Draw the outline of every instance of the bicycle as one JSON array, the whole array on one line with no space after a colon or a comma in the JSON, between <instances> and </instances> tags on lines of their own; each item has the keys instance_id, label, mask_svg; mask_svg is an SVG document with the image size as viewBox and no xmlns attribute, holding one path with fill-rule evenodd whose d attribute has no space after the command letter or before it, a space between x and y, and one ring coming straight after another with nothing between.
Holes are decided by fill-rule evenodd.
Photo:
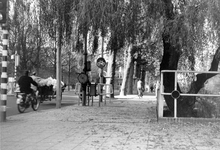
<instances>
[{"instance_id":1,"label":"bicycle","mask_svg":"<svg viewBox=\"0 0 220 150\"><path fill-rule=\"evenodd\" d=\"M36 97L31 94L19 93L17 95L17 107L19 112L22 113L28 108L31 106L34 111L37 111L40 105L40 100Z\"/></svg>"}]
</instances>

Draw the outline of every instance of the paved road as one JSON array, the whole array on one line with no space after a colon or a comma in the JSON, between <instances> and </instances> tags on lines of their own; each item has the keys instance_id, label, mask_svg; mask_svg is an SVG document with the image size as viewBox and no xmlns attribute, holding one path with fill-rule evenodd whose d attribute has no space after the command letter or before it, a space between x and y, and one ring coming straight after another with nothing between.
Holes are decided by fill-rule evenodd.
<instances>
[{"instance_id":1,"label":"paved road","mask_svg":"<svg viewBox=\"0 0 220 150\"><path fill-rule=\"evenodd\" d=\"M8 95L7 100L7 109L6 114L7 118L9 116L18 115L20 114L17 109L16 101L16 97L13 95ZM78 103L78 96L74 94L75 93L71 91L71 92L66 91L66 92L63 93L62 107L68 106L70 105L74 105ZM42 103L41 104L38 111L42 110L51 109L55 108L56 107L56 103L55 99L50 100L52 101L46 101ZM27 113L33 111L31 107L30 107L24 112Z\"/></svg>"},{"instance_id":2,"label":"paved road","mask_svg":"<svg viewBox=\"0 0 220 150\"><path fill-rule=\"evenodd\" d=\"M16 101L16 97L13 95L8 95L7 100L7 109L6 114L7 118L9 116L18 115L20 114L17 109ZM75 95L74 91L64 91L63 95L62 106L63 107L71 105L74 105L78 103L78 97L79 96ZM38 110L38 111L43 110L52 109L56 107L56 104L55 99L50 100L52 101L46 101L42 103L41 104ZM29 107L26 111L25 109L25 113L31 112L33 111L31 107ZM145 91L144 95L149 95L153 96L155 94L153 93L146 93ZM116 92L115 91L115 95L117 95L120 93ZM96 98L98 98L97 96Z\"/></svg>"}]
</instances>

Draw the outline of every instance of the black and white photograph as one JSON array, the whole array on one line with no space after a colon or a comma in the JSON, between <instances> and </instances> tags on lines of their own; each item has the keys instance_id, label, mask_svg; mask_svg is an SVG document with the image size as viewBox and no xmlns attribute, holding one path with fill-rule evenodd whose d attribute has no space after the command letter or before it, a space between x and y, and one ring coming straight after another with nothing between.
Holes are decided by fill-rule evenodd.
<instances>
[{"instance_id":1,"label":"black and white photograph","mask_svg":"<svg viewBox=\"0 0 220 150\"><path fill-rule=\"evenodd\" d=\"M220 0L0 0L0 93L0 150L220 150L220 13Z\"/></svg>"}]
</instances>

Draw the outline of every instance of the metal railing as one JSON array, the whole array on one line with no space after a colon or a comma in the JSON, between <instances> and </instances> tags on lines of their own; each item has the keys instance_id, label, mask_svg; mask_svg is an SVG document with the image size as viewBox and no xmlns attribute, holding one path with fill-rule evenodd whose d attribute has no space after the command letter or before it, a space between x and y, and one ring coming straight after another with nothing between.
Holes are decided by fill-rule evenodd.
<instances>
[{"instance_id":1,"label":"metal railing","mask_svg":"<svg viewBox=\"0 0 220 150\"><path fill-rule=\"evenodd\" d=\"M104 97L105 105L106 103L106 96L110 94L113 94L113 89L112 84L108 84L101 83L97 84L97 94L99 95L103 95ZM80 103L80 95L82 95L81 86L82 86L81 83L76 83L75 90L75 94L78 95L79 95L78 106ZM101 102L99 98L99 107ZM88 89L86 93L89 94ZM92 105L93 103L93 98L92 100ZM110 97L110 101L111 103L111 99Z\"/></svg>"},{"instance_id":2,"label":"metal railing","mask_svg":"<svg viewBox=\"0 0 220 150\"><path fill-rule=\"evenodd\" d=\"M106 104L106 99L107 95L112 94L113 94L113 89L112 84L108 84L100 83L98 84L98 88L97 92L99 95L103 95L104 96L105 106ZM99 107L101 102L99 99ZM109 97L110 101L111 103L111 97Z\"/></svg>"},{"instance_id":3,"label":"metal railing","mask_svg":"<svg viewBox=\"0 0 220 150\"><path fill-rule=\"evenodd\" d=\"M177 91L177 73L199 73L216 74L220 74L220 72L214 71L202 71L204 72L198 71L188 71L172 70L162 70L161 73L161 80L159 92L158 91L159 95L157 96L158 106L158 117L163 117L163 104L164 100L163 96L166 95L172 95L172 93L166 93L164 92L163 83L163 79L164 73L170 72L174 72L175 73L174 90L175 91ZM220 97L220 93L219 95L213 94L191 94L183 93L179 93L181 97L182 96L195 96L212 97ZM177 99L179 98L174 98L174 118L177 118Z\"/></svg>"}]
</instances>

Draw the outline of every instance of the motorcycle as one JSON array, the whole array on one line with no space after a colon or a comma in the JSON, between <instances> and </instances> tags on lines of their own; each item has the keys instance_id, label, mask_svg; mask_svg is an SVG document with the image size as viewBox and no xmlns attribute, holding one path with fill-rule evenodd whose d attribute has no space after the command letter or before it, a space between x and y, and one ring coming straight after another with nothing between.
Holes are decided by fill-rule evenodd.
<instances>
[{"instance_id":1,"label":"motorcycle","mask_svg":"<svg viewBox=\"0 0 220 150\"><path fill-rule=\"evenodd\" d=\"M19 93L17 93L17 102L16 100L18 110L21 114L22 113L31 106L34 111L37 111L40 105L40 100L37 98L38 97L31 94Z\"/></svg>"}]
</instances>

